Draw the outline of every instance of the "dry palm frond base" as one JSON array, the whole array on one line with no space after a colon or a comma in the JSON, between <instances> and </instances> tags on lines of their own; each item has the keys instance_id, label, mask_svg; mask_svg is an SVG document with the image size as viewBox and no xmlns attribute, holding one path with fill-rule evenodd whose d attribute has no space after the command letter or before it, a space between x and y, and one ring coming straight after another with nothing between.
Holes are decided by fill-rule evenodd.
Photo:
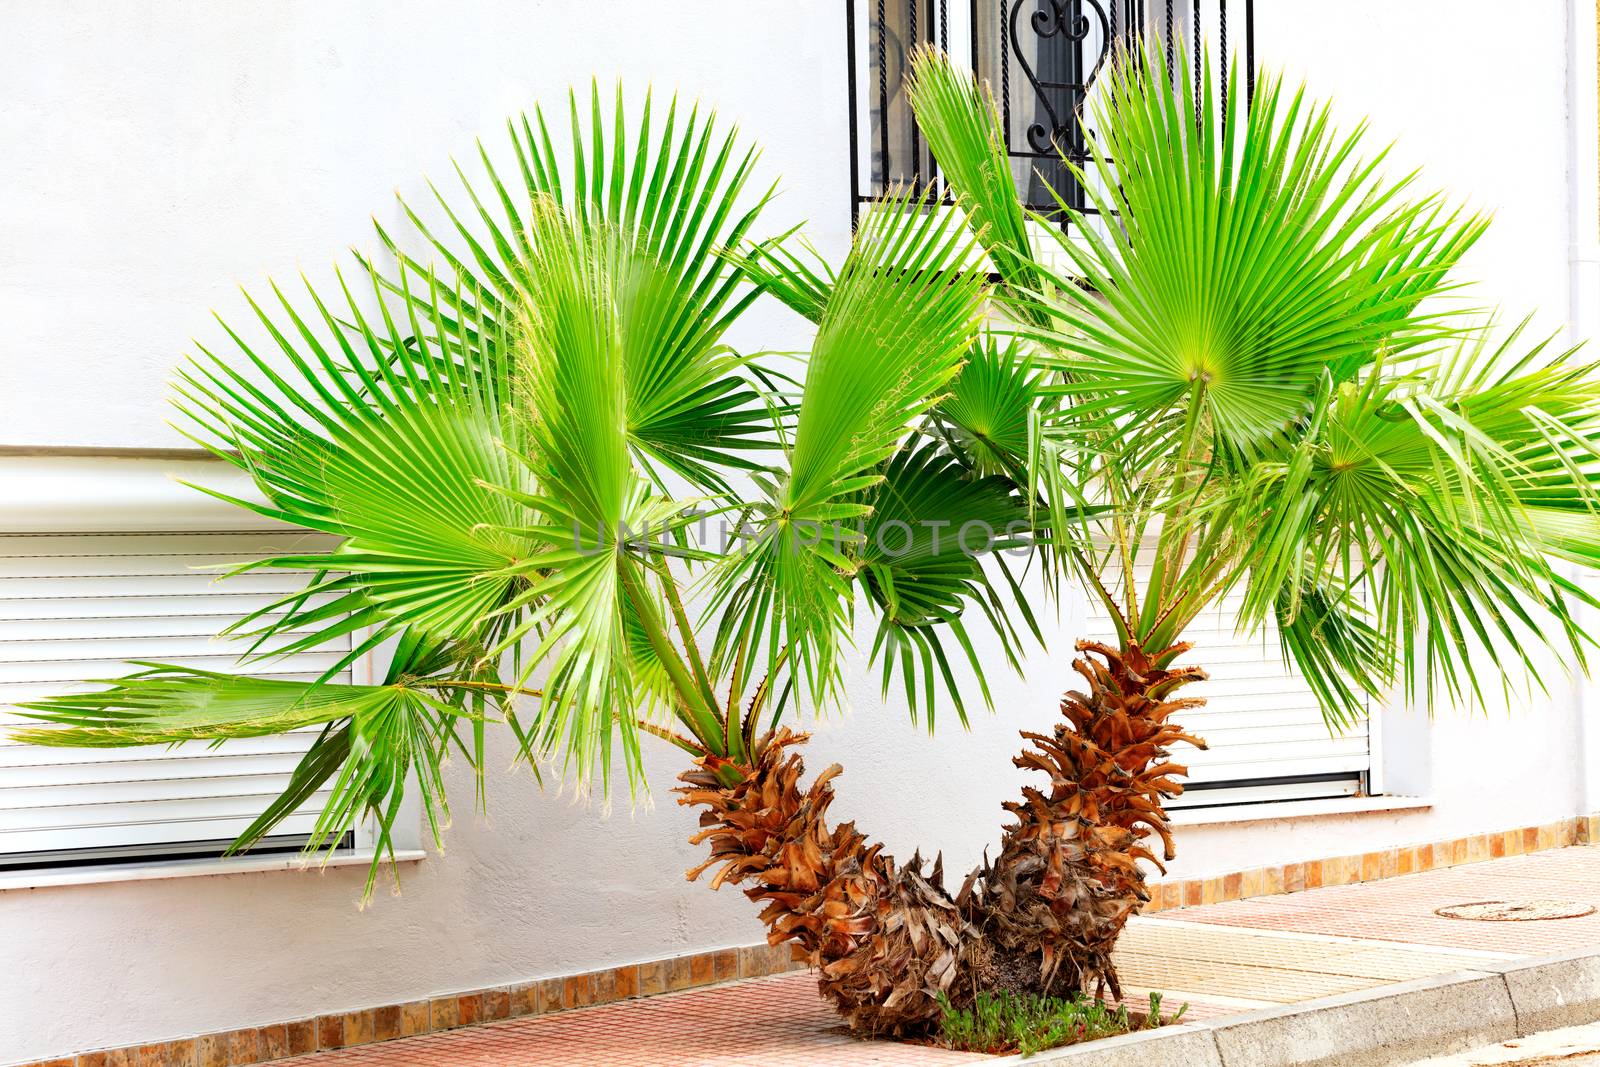
<instances>
[{"instance_id":1,"label":"dry palm frond base","mask_svg":"<svg viewBox=\"0 0 1600 1067\"><path fill-rule=\"evenodd\" d=\"M1029 998L1121 997L1110 951L1128 918L1148 899L1140 860L1161 863L1141 842L1155 834L1170 860L1173 841L1160 802L1180 792L1183 767L1168 761L1169 746L1178 741L1202 744L1167 721L1172 714L1203 702L1172 697L1177 688L1206 676L1198 667L1161 668L1186 647L1147 653L1080 641L1074 667L1087 682L1086 692L1069 692L1060 704L1064 719L1051 734L1023 734L1031 744L1014 762L1049 776L1047 788L1027 788L1021 801L1005 805L1017 821L1006 828L999 857L971 873L954 895L944 887L941 863L927 867L918 856L902 867L849 823L827 823L839 766L831 766L802 788L804 735L782 728L757 740L750 760L738 766L707 756L681 776L680 803L702 807L696 843L709 844L710 856L690 877L716 867L711 887L737 883L760 905L771 945L784 944L818 972L820 987L857 1034L930 1037L950 1011L971 1011L985 994Z\"/></svg>"}]
</instances>

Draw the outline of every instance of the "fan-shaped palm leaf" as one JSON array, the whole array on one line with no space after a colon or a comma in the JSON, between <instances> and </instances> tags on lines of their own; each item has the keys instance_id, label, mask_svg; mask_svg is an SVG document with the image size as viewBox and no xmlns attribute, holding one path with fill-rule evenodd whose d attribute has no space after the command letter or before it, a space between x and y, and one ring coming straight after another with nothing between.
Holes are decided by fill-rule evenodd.
<instances>
[{"instance_id":1,"label":"fan-shaped palm leaf","mask_svg":"<svg viewBox=\"0 0 1600 1067\"><path fill-rule=\"evenodd\" d=\"M864 495L871 508L854 552L860 580L880 618L872 655L883 660L883 680L886 693L898 667L909 708L915 718L920 710L930 731L941 686L935 684L935 672L964 724L967 718L965 704L941 636L945 632L955 639L987 702L990 696L984 672L962 616L974 604L997 636L1008 661L1018 667L1020 636L1011 627L1001 601L984 570L982 560L994 552L1031 545L1032 526L1025 503L1016 496L1013 483L1003 477L979 477L934 443L905 446L885 467L883 480ZM1015 602L1038 637L1033 617L1020 593Z\"/></svg>"},{"instance_id":2,"label":"fan-shaped palm leaf","mask_svg":"<svg viewBox=\"0 0 1600 1067\"><path fill-rule=\"evenodd\" d=\"M735 648L765 645L774 664L781 648L808 681L812 698L823 699L834 687L839 637L849 630L854 565L842 549L855 536L848 526L870 511L858 495L881 480L881 470L915 419L931 408L954 375L976 336L984 288L982 276L972 270L973 242L951 218L907 194L869 212L828 301L808 363L787 475L770 489L756 535L723 572L722 590L734 603L718 643L722 663L731 659Z\"/></svg>"},{"instance_id":3,"label":"fan-shaped palm leaf","mask_svg":"<svg viewBox=\"0 0 1600 1067\"><path fill-rule=\"evenodd\" d=\"M438 256L467 283L453 312L464 321L515 319L535 247L530 231L538 224L529 204L552 204L582 227L601 227L617 235L618 252L636 260L628 285L615 292L627 381L626 404L630 444L641 459L714 492L728 489L719 468L747 469L758 461L745 453L772 448L769 403L744 372L745 360L726 348L722 336L758 292L744 286L736 263L717 254L740 244L764 205L765 196L746 203L745 193L758 157L753 149L741 148L737 130L718 133L714 113L702 117L697 105L684 117L673 99L657 136L648 94L636 125L630 124L620 85L608 117L596 85L591 87L586 129L576 93L569 98L570 146L564 166L542 110L507 125L520 179L515 196L481 144L479 166L492 194L482 194L460 165L455 169L473 210L459 215L438 188L432 191L449 223L448 240L436 234L408 204L404 211ZM422 269L391 237L379 231L402 264Z\"/></svg>"},{"instance_id":4,"label":"fan-shaped palm leaf","mask_svg":"<svg viewBox=\"0 0 1600 1067\"><path fill-rule=\"evenodd\" d=\"M369 810L378 824L378 853L393 855L392 835L408 782L416 783L436 834L447 811L439 762L461 710L414 685L397 683L375 686L299 682L219 673L148 663L144 671L108 683L108 688L96 692L51 698L26 705L23 713L48 725L17 730L14 736L27 743L53 746L96 747L207 742L271 735L319 725L326 727L298 766L285 793L240 838L239 848L257 840L332 780L331 795L313 831L309 851L336 843ZM370 894L376 863L367 883Z\"/></svg>"},{"instance_id":5,"label":"fan-shaped palm leaf","mask_svg":"<svg viewBox=\"0 0 1600 1067\"><path fill-rule=\"evenodd\" d=\"M1445 274L1481 231L1483 220L1442 213L1435 199L1401 200L1407 182L1384 183L1378 170L1384 155L1360 159L1362 132L1335 134L1327 108L1286 93L1279 78L1264 78L1247 110L1241 93L1232 96L1227 115L1217 106L1209 69L1198 101L1186 74L1174 81L1158 49L1132 53L1104 75L1092 137L1094 177L1079 173L1098 209L1117 224L1102 228L1083 218L1062 247L1089 292L1062 281L1059 315L1070 328L1051 340L1053 348L1073 354L1064 364L1080 419L1088 411L1103 413L1105 424L1144 425L1196 402L1222 447L1250 448L1304 413L1325 371L1340 382L1385 352L1390 360L1460 334L1448 310L1418 304L1449 289Z\"/></svg>"}]
</instances>

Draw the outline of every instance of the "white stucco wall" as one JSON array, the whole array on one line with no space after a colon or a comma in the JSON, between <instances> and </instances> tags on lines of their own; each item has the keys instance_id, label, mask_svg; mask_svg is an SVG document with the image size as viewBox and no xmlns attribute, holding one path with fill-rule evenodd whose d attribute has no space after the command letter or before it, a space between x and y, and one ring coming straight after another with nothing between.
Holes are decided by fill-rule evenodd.
<instances>
[{"instance_id":1,"label":"white stucco wall","mask_svg":"<svg viewBox=\"0 0 1600 1067\"><path fill-rule=\"evenodd\" d=\"M206 308L239 312L234 286L305 269L318 276L345 245L369 243L368 215L397 222L391 192L425 193L420 174L448 175L446 156L499 136L504 116L596 76L703 98L764 143L763 178L783 177L773 227L806 217L824 249L839 249L847 232L842 20L837 4L736 0L315 4L89 3L0 0L0 38L11 43L0 79L0 444L113 448L182 444L163 424L166 375L192 334L215 336ZM447 853L406 869L404 893L356 910L362 872L272 873L0 891L0 1062L241 1026L760 940L754 909L732 890L714 895L681 877L699 857L685 842L694 821L669 795L678 755L665 747L649 751L655 806L605 815L515 777L492 776L489 818L474 817L464 768L455 770L457 813ZM1518 10L1516 33L1493 33L1504 5L1420 0L1338 17L1311 0L1257 3L1258 54L1338 96L1341 116L1371 115L1375 144L1396 137L1395 172L1425 162L1424 183L1497 213L1497 223L1466 268L1513 319L1536 307L1551 330L1567 317L1569 221L1566 7L1548 0ZM1205 874L1542 822L1583 811L1575 701L1557 685L1554 698L1385 730L1398 775L1426 785L1434 807L1412 813L1184 828L1175 875ZM810 765L845 762L837 813L882 836L895 854L944 849L950 869L964 871L996 837L1000 801L1016 794L1016 730L1048 723L1063 685L1076 606L1068 605L1055 656L1032 656L1024 679L995 678L998 713L928 739L860 672L848 712L819 726ZM740 326L740 343L799 348L807 331L783 310L766 304Z\"/></svg>"}]
</instances>

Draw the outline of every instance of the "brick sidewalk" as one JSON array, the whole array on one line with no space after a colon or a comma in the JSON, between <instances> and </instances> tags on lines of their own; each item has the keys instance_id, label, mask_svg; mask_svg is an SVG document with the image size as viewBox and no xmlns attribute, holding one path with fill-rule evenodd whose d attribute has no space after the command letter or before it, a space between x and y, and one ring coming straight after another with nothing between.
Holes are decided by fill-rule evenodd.
<instances>
[{"instance_id":1,"label":"brick sidewalk","mask_svg":"<svg viewBox=\"0 0 1600 1067\"><path fill-rule=\"evenodd\" d=\"M1483 922L1439 918L1434 908L1477 901L1555 899L1600 905L1600 848L1572 847L1365 883L1176 910L1131 924L1118 950L1118 966L1132 999L1153 988L1164 991L1168 1010L1188 1001L1190 1018L1211 1018L1469 968L1474 960L1542 955L1600 943L1600 913L1582 918L1526 922ZM790 974L439 1033L279 1061L287 1067L562 1067L586 1064L649 1067L773 1067L975 1063L989 1057L887 1042L852 1039L820 998L810 975Z\"/></svg>"},{"instance_id":2,"label":"brick sidewalk","mask_svg":"<svg viewBox=\"0 0 1600 1067\"><path fill-rule=\"evenodd\" d=\"M1162 914L1190 922L1395 941L1448 948L1499 952L1522 956L1545 955L1600 943L1600 911L1583 918L1525 922L1480 922L1445 919L1432 913L1446 904L1509 899L1555 899L1600 905L1600 846L1573 846L1376 881L1181 909Z\"/></svg>"},{"instance_id":3,"label":"brick sidewalk","mask_svg":"<svg viewBox=\"0 0 1600 1067\"><path fill-rule=\"evenodd\" d=\"M981 1062L989 1057L891 1042L863 1042L853 1038L817 993L816 982L809 974L796 973L473 1027L278 1061L286 1067L579 1067L697 1067L713 1065L768 1067L826 1064L830 1067L871 1067L920 1064L939 1065Z\"/></svg>"}]
</instances>

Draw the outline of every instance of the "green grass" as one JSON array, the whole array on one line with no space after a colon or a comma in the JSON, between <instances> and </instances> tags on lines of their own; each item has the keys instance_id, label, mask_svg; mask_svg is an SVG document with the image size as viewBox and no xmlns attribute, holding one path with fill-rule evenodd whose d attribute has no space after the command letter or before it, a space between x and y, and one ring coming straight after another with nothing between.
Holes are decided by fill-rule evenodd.
<instances>
[{"instance_id":1,"label":"green grass","mask_svg":"<svg viewBox=\"0 0 1600 1067\"><path fill-rule=\"evenodd\" d=\"M970 1008L957 1008L941 994L942 1015L937 1043L956 1050L998 1054L1019 1053L1026 1056L1042 1050L1175 1023L1183 1016L1188 1004L1163 1019L1160 1009L1161 993L1150 992L1148 1013L1132 1014L1124 1005L1113 1008L1078 994L1065 998L1001 994L980 993Z\"/></svg>"}]
</instances>

